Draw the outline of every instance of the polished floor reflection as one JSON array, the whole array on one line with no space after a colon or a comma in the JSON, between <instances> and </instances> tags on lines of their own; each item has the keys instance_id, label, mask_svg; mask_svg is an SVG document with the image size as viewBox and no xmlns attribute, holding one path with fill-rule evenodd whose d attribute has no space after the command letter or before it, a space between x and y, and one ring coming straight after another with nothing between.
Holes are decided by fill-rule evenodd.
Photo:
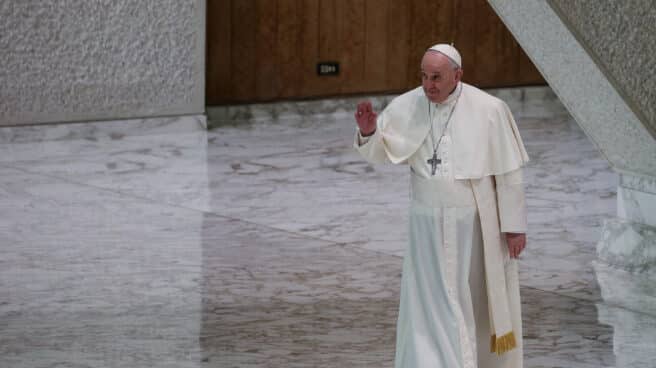
<instances>
[{"instance_id":1,"label":"polished floor reflection","mask_svg":"<svg viewBox=\"0 0 656 368\"><path fill-rule=\"evenodd\" d=\"M327 102L316 116L278 115L270 105L251 115L268 117L241 124L223 125L209 132L197 128L197 122L180 119L163 119L119 126L109 123L93 129L76 124L32 129L0 129L0 367L392 367L402 259L406 239L407 167L367 165L350 146L354 129L348 105ZM593 261L603 219L615 215L616 175L550 92L497 91L511 105L532 160L526 172L529 213L529 245L521 261L526 367L653 367L656 314L604 302L599 283L631 282L631 275L618 276ZM645 287L632 289L636 300L654 300L656 291Z\"/></svg>"}]
</instances>

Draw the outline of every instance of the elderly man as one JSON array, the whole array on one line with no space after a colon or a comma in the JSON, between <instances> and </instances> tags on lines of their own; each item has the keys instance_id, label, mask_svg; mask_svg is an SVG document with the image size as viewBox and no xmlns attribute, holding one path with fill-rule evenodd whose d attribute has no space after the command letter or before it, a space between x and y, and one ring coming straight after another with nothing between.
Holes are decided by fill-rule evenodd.
<instances>
[{"instance_id":1,"label":"elderly man","mask_svg":"<svg viewBox=\"0 0 656 368\"><path fill-rule=\"evenodd\" d=\"M409 220L409 244L404 255L400 304L397 325L395 368L459 368L489 367L522 368L522 334L517 259L525 246L526 216L521 167L529 160L510 110L503 101L461 81L463 73L460 53L451 45L437 44L426 51L421 62L422 86L395 98L378 116L368 102L359 103L355 115L358 126L354 146L371 163L404 163L410 165L411 197Z\"/></svg>"}]
</instances>

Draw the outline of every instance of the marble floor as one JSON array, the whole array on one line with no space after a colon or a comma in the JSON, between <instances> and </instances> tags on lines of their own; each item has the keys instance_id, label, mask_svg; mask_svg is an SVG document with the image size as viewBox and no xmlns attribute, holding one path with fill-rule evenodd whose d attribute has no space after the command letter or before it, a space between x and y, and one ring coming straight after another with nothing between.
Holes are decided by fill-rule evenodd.
<instances>
[{"instance_id":1,"label":"marble floor","mask_svg":"<svg viewBox=\"0 0 656 368\"><path fill-rule=\"evenodd\" d=\"M324 102L310 108L317 114L297 113L267 105L220 112L230 120L207 132L195 118L162 119L89 125L76 124L33 128L0 128L0 368L41 367L392 367L402 259L406 238L407 168L391 166L371 166L359 158L351 146L354 129L350 111L353 100L336 103ZM549 90L495 90L512 108L532 161L526 170L529 219L528 249L522 254L521 272L526 368L655 367L656 315L606 303L600 290L595 253L603 219L614 216L617 176ZM633 325L650 334L638 336ZM605 284L616 278L604 273Z\"/></svg>"}]
</instances>

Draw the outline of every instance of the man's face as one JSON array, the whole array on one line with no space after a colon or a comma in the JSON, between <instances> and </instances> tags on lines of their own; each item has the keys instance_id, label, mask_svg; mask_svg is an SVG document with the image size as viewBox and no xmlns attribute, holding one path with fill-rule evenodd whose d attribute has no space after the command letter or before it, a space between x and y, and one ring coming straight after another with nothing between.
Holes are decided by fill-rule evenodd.
<instances>
[{"instance_id":1,"label":"man's face","mask_svg":"<svg viewBox=\"0 0 656 368\"><path fill-rule=\"evenodd\" d=\"M462 75L462 69L454 70L453 66L447 56L435 51L427 51L422 59L421 66L422 85L425 93L429 100L436 103L442 102L446 99L456 86L460 80Z\"/></svg>"}]
</instances>

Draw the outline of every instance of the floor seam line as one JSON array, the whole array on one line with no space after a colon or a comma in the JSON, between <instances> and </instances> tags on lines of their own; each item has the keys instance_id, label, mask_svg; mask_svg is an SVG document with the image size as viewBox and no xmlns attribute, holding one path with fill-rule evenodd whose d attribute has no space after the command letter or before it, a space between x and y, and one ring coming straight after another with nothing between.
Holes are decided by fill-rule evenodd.
<instances>
[{"instance_id":1,"label":"floor seam line","mask_svg":"<svg viewBox=\"0 0 656 368\"><path fill-rule=\"evenodd\" d=\"M71 184L78 185L114 194L121 196L140 200L159 205L203 213L229 220L239 221L245 223L266 228L272 230L294 235L308 239L317 241L321 241L335 245L339 245L352 247L378 254L383 254L392 257L403 258L400 256L396 255L374 250L358 247L354 244L358 241L339 241L331 240L315 237L309 235L275 227L270 225L259 223L244 219L221 214L196 208L188 207L182 205L165 202L159 202L153 199L123 192L103 187L99 187L91 184L75 181L50 174L37 173L24 169L12 166L5 166L8 168L17 170L29 174L60 180Z\"/></svg>"}]
</instances>

